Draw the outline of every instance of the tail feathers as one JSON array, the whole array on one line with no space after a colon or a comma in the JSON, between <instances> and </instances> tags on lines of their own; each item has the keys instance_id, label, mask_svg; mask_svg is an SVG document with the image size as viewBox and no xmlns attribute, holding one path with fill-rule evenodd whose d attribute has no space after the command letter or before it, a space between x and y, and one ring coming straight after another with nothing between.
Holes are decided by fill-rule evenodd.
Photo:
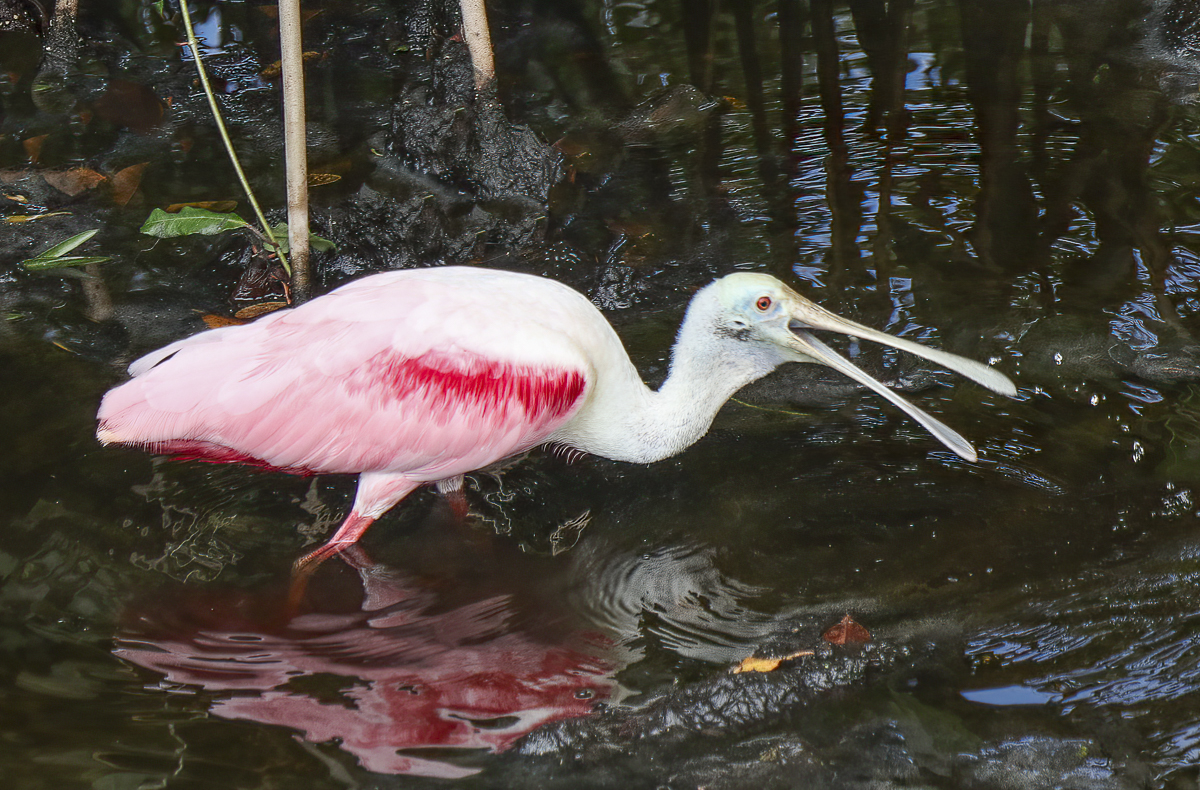
<instances>
[{"instance_id":1,"label":"tail feathers","mask_svg":"<svg viewBox=\"0 0 1200 790\"><path fill-rule=\"evenodd\" d=\"M205 426L204 410L160 408L153 405L143 379L134 379L106 393L102 401L97 416L98 423L96 433L97 439L105 445L118 444L147 447L159 442L187 438L202 438L209 432Z\"/></svg>"},{"instance_id":2,"label":"tail feathers","mask_svg":"<svg viewBox=\"0 0 1200 790\"><path fill-rule=\"evenodd\" d=\"M98 427L95 435L102 445L121 444L125 443L116 430L112 429L106 422L101 422Z\"/></svg>"},{"instance_id":3,"label":"tail feathers","mask_svg":"<svg viewBox=\"0 0 1200 790\"><path fill-rule=\"evenodd\" d=\"M108 416L101 415L96 432L97 439L104 445L116 444L150 448L161 443L174 440L190 440L184 437L197 437L201 432L183 415L156 412L147 408L140 411L128 410Z\"/></svg>"}]
</instances>

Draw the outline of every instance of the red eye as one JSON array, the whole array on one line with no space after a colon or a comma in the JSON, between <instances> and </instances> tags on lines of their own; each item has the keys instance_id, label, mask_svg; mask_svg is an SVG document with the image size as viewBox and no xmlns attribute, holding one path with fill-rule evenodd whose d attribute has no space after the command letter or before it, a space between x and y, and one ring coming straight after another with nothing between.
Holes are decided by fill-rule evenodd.
<instances>
[{"instance_id":1,"label":"red eye","mask_svg":"<svg viewBox=\"0 0 1200 790\"><path fill-rule=\"evenodd\" d=\"M757 299L756 306L759 310L765 312L772 306L772 299L768 296L763 296Z\"/></svg>"}]
</instances>

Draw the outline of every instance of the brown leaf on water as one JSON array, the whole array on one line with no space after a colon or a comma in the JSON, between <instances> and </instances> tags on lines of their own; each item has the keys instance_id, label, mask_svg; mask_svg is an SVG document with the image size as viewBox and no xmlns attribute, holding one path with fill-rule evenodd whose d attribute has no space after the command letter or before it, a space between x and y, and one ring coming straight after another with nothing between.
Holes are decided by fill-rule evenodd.
<instances>
[{"instance_id":1,"label":"brown leaf on water","mask_svg":"<svg viewBox=\"0 0 1200 790\"><path fill-rule=\"evenodd\" d=\"M200 319L211 329L244 324L248 322L234 317L222 316L214 314L203 314Z\"/></svg>"},{"instance_id":2,"label":"brown leaf on water","mask_svg":"<svg viewBox=\"0 0 1200 790\"><path fill-rule=\"evenodd\" d=\"M310 187L325 185L341 180L341 176L333 173L309 173L307 179L307 185Z\"/></svg>"},{"instance_id":3,"label":"brown leaf on water","mask_svg":"<svg viewBox=\"0 0 1200 790\"><path fill-rule=\"evenodd\" d=\"M44 142L49 134L38 135L27 139L22 142L26 155L30 162L36 164L39 160L42 147Z\"/></svg>"},{"instance_id":4,"label":"brown leaf on water","mask_svg":"<svg viewBox=\"0 0 1200 790\"><path fill-rule=\"evenodd\" d=\"M107 180L106 176L89 168L75 168L67 171L49 171L42 174L44 179L48 184L61 192L73 197L93 188Z\"/></svg>"},{"instance_id":5,"label":"brown leaf on water","mask_svg":"<svg viewBox=\"0 0 1200 790\"><path fill-rule=\"evenodd\" d=\"M284 301L273 301L271 302L262 302L250 305L239 310L235 314L235 318L245 322L257 317L277 310L283 308L288 307L288 303Z\"/></svg>"},{"instance_id":6,"label":"brown leaf on water","mask_svg":"<svg viewBox=\"0 0 1200 790\"><path fill-rule=\"evenodd\" d=\"M110 182L113 201L120 206L126 206L138 189L145 169L149 163L144 162L126 167L112 175Z\"/></svg>"},{"instance_id":7,"label":"brown leaf on water","mask_svg":"<svg viewBox=\"0 0 1200 790\"><path fill-rule=\"evenodd\" d=\"M825 631L822 636L825 641L840 645L871 642L870 632L854 620L850 615L846 614L839 622Z\"/></svg>"},{"instance_id":8,"label":"brown leaf on water","mask_svg":"<svg viewBox=\"0 0 1200 790\"><path fill-rule=\"evenodd\" d=\"M211 211L215 213L229 213L236 209L237 205L237 201L233 200L222 200L218 201L197 201L171 204L164 209L167 213L177 213L185 207L190 207L199 208Z\"/></svg>"},{"instance_id":9,"label":"brown leaf on water","mask_svg":"<svg viewBox=\"0 0 1200 790\"><path fill-rule=\"evenodd\" d=\"M753 656L748 657L732 670L734 674L750 672L770 672L775 670L785 661L815 654L810 650L802 650L790 655L778 658L761 658Z\"/></svg>"}]
</instances>

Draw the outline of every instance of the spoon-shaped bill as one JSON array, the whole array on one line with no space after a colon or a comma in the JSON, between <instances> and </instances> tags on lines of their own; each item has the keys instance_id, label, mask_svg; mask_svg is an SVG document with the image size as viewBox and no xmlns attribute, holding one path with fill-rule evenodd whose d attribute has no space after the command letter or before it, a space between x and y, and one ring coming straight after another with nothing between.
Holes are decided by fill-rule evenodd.
<instances>
[{"instance_id":1,"label":"spoon-shaped bill","mask_svg":"<svg viewBox=\"0 0 1200 790\"><path fill-rule=\"evenodd\" d=\"M929 360L974 381L995 392L1010 397L1016 397L1016 388L1012 381L1006 376L988 365L951 353L927 347L908 340L890 335L841 317L805 299L792 310L792 331L810 329L832 331L889 346Z\"/></svg>"},{"instance_id":2,"label":"spoon-shaped bill","mask_svg":"<svg viewBox=\"0 0 1200 790\"><path fill-rule=\"evenodd\" d=\"M839 355L807 331L792 330L796 337L803 345L805 353L818 362L834 369L863 384L882 396L915 420L947 447L963 459L973 462L977 460L976 450L964 437L943 423L904 399L892 390ZM880 333L886 340L889 346L895 339ZM932 350L917 346L926 352Z\"/></svg>"}]
</instances>

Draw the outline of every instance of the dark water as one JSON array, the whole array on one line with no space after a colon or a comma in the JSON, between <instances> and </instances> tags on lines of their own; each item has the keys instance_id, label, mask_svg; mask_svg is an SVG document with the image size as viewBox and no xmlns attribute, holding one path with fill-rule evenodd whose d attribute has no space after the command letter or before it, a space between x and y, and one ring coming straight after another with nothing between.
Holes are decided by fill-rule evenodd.
<instances>
[{"instance_id":1,"label":"dark water","mask_svg":"<svg viewBox=\"0 0 1200 790\"><path fill-rule=\"evenodd\" d=\"M0 460L0 773L7 788L416 786L433 776L481 787L514 783L508 748L533 727L607 705L626 705L724 672L792 618L854 616L879 639L936 645L944 661L882 713L876 702L840 703L832 728L919 709L960 740L1082 738L1106 746L1102 769L1131 765L1132 786L1194 787L1200 762L1200 503L1200 346L1193 337L1200 308L1200 156L1194 100L1200 70L1185 4L952 2L743 5L710 13L707 2L501 4L494 13L504 100L515 118L561 146L578 192L547 221L545 249L576 252L548 264L604 306L649 379L661 378L670 334L692 287L736 266L788 277L825 306L873 326L994 363L1019 383L1015 401L951 379L916 400L977 443L979 463L963 463L875 396L851 396L821 410L730 403L703 442L675 459L644 467L540 453L468 481L473 518L464 526L431 491L414 495L370 531L359 554L320 569L298 613L285 607L290 563L329 533L349 507L354 481L171 462L95 444L92 420L99 398L133 355L201 327L193 312L222 311L240 269L231 245L150 244L135 233L152 206L235 195L202 116L165 115L148 128L103 104L116 80L173 87L179 102L199 102L171 44L181 34L149 8L95 8L87 19L79 107L58 115L32 102L33 37L6 37L2 160L4 215L72 212L31 221L53 241L102 222L103 288L21 272L16 263L49 244L18 222L0 253L0 425L8 442ZM345 160L343 179L314 211L353 195L372 165L371 137L399 79L388 64L409 46L387 10L330 7L308 43L326 56L309 83L321 166ZM270 21L243 4L220 4L207 16L235 118L269 105ZM110 174L135 161L150 161L139 197L118 208L103 194L30 189L41 173L85 165ZM244 123L238 133L274 191L272 126ZM933 772L924 786L999 786ZM687 786L646 764L638 781ZM718 754L764 732L725 732ZM588 783L588 771L564 766L559 781ZM36 163L23 141L47 135ZM787 720L765 725L771 736L789 733ZM660 93L693 83L702 94Z\"/></svg>"}]
</instances>

